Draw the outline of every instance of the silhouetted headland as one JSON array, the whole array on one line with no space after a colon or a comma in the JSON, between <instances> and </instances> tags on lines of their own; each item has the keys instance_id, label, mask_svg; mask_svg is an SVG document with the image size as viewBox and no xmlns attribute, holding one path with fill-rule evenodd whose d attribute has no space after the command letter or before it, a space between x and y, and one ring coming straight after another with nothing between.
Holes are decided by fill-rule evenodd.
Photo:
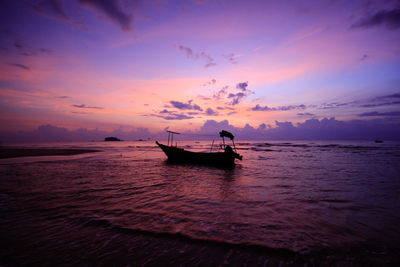
<instances>
[{"instance_id":1,"label":"silhouetted headland","mask_svg":"<svg viewBox=\"0 0 400 267\"><path fill-rule=\"evenodd\" d=\"M76 155L80 154L87 153L99 152L100 150L78 149L62 149L34 148L13 148L1 147L0 150L0 157L1 159L6 158L23 157L42 156L61 156Z\"/></svg>"}]
</instances>

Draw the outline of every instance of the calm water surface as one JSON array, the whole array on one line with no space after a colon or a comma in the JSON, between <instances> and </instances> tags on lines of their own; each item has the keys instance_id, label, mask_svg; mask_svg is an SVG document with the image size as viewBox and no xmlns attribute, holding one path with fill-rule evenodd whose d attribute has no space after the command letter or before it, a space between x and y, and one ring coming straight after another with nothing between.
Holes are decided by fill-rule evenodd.
<instances>
[{"instance_id":1,"label":"calm water surface","mask_svg":"<svg viewBox=\"0 0 400 267\"><path fill-rule=\"evenodd\" d=\"M314 141L269 142L251 141L238 143L239 152L245 158L230 170L204 166L167 164L165 155L151 141L141 142L111 142L24 144L24 147L89 148L102 150L102 152L68 157L46 157L7 159L0 161L0 224L2 233L39 251L46 250L50 243L53 250L67 241L70 247L85 248L88 254L104 253L104 246L121 235L144 234L165 234L172 239L176 236L197 240L231 244L247 244L274 249L283 249L303 255L325 250L341 251L338 260L349 251L360 250L371 256L377 255L385 260L379 263L391 263L398 262L397 250L400 245L400 143L388 142L377 144L372 142ZM179 142L181 146L194 151L209 150L210 142ZM22 249L18 244L2 252L3 263L15 256L15 249ZM99 237L102 228L118 230L118 234L104 233L105 237ZM31 259L29 251L19 252L22 264L24 258ZM94 240L101 240L101 245L93 244ZM150 251L147 257L154 258ZM118 244L113 249L118 250Z\"/></svg>"}]
</instances>

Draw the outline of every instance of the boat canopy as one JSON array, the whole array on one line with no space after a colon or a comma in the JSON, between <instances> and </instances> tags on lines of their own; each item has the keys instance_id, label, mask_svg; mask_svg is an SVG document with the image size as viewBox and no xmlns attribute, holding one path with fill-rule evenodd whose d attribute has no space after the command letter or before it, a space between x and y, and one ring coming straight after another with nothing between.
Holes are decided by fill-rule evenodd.
<instances>
[{"instance_id":1,"label":"boat canopy","mask_svg":"<svg viewBox=\"0 0 400 267\"><path fill-rule=\"evenodd\" d=\"M229 140L233 140L234 138L233 134L227 131L223 130L219 133L220 135L220 137L227 137L231 139Z\"/></svg>"}]
</instances>

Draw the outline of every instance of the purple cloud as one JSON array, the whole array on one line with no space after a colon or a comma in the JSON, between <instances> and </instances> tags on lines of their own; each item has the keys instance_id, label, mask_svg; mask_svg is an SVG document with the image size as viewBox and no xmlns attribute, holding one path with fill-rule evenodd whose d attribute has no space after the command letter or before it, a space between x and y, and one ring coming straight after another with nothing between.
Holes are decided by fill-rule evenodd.
<instances>
[{"instance_id":1,"label":"purple cloud","mask_svg":"<svg viewBox=\"0 0 400 267\"><path fill-rule=\"evenodd\" d=\"M360 105L360 107L364 107L368 108L373 107L386 106L399 105L400 103L400 101L392 101L390 102L386 102L376 103L366 104Z\"/></svg>"},{"instance_id":2,"label":"purple cloud","mask_svg":"<svg viewBox=\"0 0 400 267\"><path fill-rule=\"evenodd\" d=\"M295 110L299 109L302 110L306 109L306 106L304 104L298 105L289 105L285 106L271 107L265 106L263 107L258 104L256 106L251 109L251 110L256 111L282 111ZM299 113L302 114L304 113Z\"/></svg>"},{"instance_id":3,"label":"purple cloud","mask_svg":"<svg viewBox=\"0 0 400 267\"><path fill-rule=\"evenodd\" d=\"M39 14L47 16L54 17L68 21L72 21L72 20L66 13L64 5L64 1L60 0L43 0L37 3L33 3L23 2Z\"/></svg>"},{"instance_id":4,"label":"purple cloud","mask_svg":"<svg viewBox=\"0 0 400 267\"><path fill-rule=\"evenodd\" d=\"M298 116L315 116L315 114L309 113L297 113Z\"/></svg>"},{"instance_id":5,"label":"purple cloud","mask_svg":"<svg viewBox=\"0 0 400 267\"><path fill-rule=\"evenodd\" d=\"M234 53L230 53L228 54L224 54L223 57L227 59L230 63L235 64L237 64L236 58L239 56L234 54Z\"/></svg>"},{"instance_id":6,"label":"purple cloud","mask_svg":"<svg viewBox=\"0 0 400 267\"><path fill-rule=\"evenodd\" d=\"M230 107L220 107L220 106L216 108L219 110L233 110L236 108Z\"/></svg>"},{"instance_id":7,"label":"purple cloud","mask_svg":"<svg viewBox=\"0 0 400 267\"><path fill-rule=\"evenodd\" d=\"M103 14L113 22L120 26L123 31L127 31L131 30L131 25L133 21L133 13L128 14L124 13L124 9L122 6L120 1L98 0L78 0L78 2L81 6L88 7Z\"/></svg>"},{"instance_id":8,"label":"purple cloud","mask_svg":"<svg viewBox=\"0 0 400 267\"><path fill-rule=\"evenodd\" d=\"M244 92L246 91L248 86L248 82L241 82L243 83L238 83L236 86L237 89L239 89Z\"/></svg>"},{"instance_id":9,"label":"purple cloud","mask_svg":"<svg viewBox=\"0 0 400 267\"><path fill-rule=\"evenodd\" d=\"M378 99L385 98L400 98L400 93L397 93L393 94L387 95L379 97L378 98Z\"/></svg>"},{"instance_id":10,"label":"purple cloud","mask_svg":"<svg viewBox=\"0 0 400 267\"><path fill-rule=\"evenodd\" d=\"M9 46L4 50L13 50L20 54L20 55L27 56L36 56L45 54L47 55L52 53L52 51L48 49L44 48L38 48L40 49L33 48L26 44L23 40L20 35L12 31L6 30L1 30L0 33L0 38L1 40L5 40L7 44L5 45Z\"/></svg>"},{"instance_id":11,"label":"purple cloud","mask_svg":"<svg viewBox=\"0 0 400 267\"><path fill-rule=\"evenodd\" d=\"M320 105L322 106L318 108L320 109L332 109L341 107L346 106L357 103L354 101L352 101L351 102L339 103L341 102L324 103Z\"/></svg>"},{"instance_id":12,"label":"purple cloud","mask_svg":"<svg viewBox=\"0 0 400 267\"><path fill-rule=\"evenodd\" d=\"M235 94L231 93L227 97L232 99L231 105L235 105L239 104L242 98L245 97L245 94L241 92Z\"/></svg>"},{"instance_id":13,"label":"purple cloud","mask_svg":"<svg viewBox=\"0 0 400 267\"><path fill-rule=\"evenodd\" d=\"M262 124L256 129L250 126L241 128L230 125L227 120L219 122L212 120L208 120L200 130L200 133L211 134L223 129L227 130L233 133L237 139L246 140L374 140L378 138L386 140L400 140L400 123L387 119L362 120L340 121L333 118L325 118L321 120L315 119L310 119L296 125L291 122L283 122L275 121L276 127L272 127L268 125Z\"/></svg>"},{"instance_id":14,"label":"purple cloud","mask_svg":"<svg viewBox=\"0 0 400 267\"><path fill-rule=\"evenodd\" d=\"M39 51L46 54L51 54L54 52L52 50L44 48L40 48Z\"/></svg>"},{"instance_id":15,"label":"purple cloud","mask_svg":"<svg viewBox=\"0 0 400 267\"><path fill-rule=\"evenodd\" d=\"M208 108L207 109L205 113L206 115L211 116L216 116L219 114L213 110L214 109Z\"/></svg>"},{"instance_id":16,"label":"purple cloud","mask_svg":"<svg viewBox=\"0 0 400 267\"><path fill-rule=\"evenodd\" d=\"M30 68L28 66L21 64L15 63L12 63L8 64L8 65L16 67L21 69L28 70L29 72Z\"/></svg>"},{"instance_id":17,"label":"purple cloud","mask_svg":"<svg viewBox=\"0 0 400 267\"><path fill-rule=\"evenodd\" d=\"M168 116L162 117L166 120L180 120L191 119L195 117L185 115L183 114L174 114L170 116Z\"/></svg>"},{"instance_id":18,"label":"purple cloud","mask_svg":"<svg viewBox=\"0 0 400 267\"><path fill-rule=\"evenodd\" d=\"M236 86L236 88L240 90L242 92L234 93L229 93L228 95L228 99L231 99L230 105L235 105L239 104L242 99L252 93L254 93L248 89L247 90L248 84L248 82L241 82L243 83L238 83Z\"/></svg>"},{"instance_id":19,"label":"purple cloud","mask_svg":"<svg viewBox=\"0 0 400 267\"><path fill-rule=\"evenodd\" d=\"M149 116L158 117L167 120L182 120L195 118L193 116L189 116L184 114L179 114L173 111L169 111L164 109L164 110L159 112L160 114L164 114L162 115L157 114L143 115L145 116Z\"/></svg>"},{"instance_id":20,"label":"purple cloud","mask_svg":"<svg viewBox=\"0 0 400 267\"><path fill-rule=\"evenodd\" d=\"M400 26L400 8L395 8L397 9L389 10L382 10L370 16L365 17L363 18L358 22L354 24L350 27L351 29L358 28L369 28L377 26L385 26L387 29L392 30L397 30Z\"/></svg>"},{"instance_id":21,"label":"purple cloud","mask_svg":"<svg viewBox=\"0 0 400 267\"><path fill-rule=\"evenodd\" d=\"M370 57L366 54L362 55L362 57L358 60L363 61L364 61L368 59Z\"/></svg>"},{"instance_id":22,"label":"purple cloud","mask_svg":"<svg viewBox=\"0 0 400 267\"><path fill-rule=\"evenodd\" d=\"M64 5L64 1L62 0L44 0L34 3L30 3L26 1L23 1L23 3L33 10L33 11L42 16L43 16L61 21L70 23L80 27L85 26L83 23L76 20L67 15Z\"/></svg>"},{"instance_id":23,"label":"purple cloud","mask_svg":"<svg viewBox=\"0 0 400 267\"><path fill-rule=\"evenodd\" d=\"M382 118L367 120L362 120L340 121L333 118L325 118L321 120L315 119L310 119L296 125L290 122L283 122L275 121L276 128L269 125L261 124L257 127L253 127L247 124L244 128L232 126L227 120L218 122L214 120L207 120L199 130L191 133L207 136L213 135L218 137L218 132L223 129L232 132L235 136L237 140L371 140L379 139L388 140L400 140L400 125L397 120ZM129 132L125 132L120 129L110 132L84 129L70 130L63 128L50 125L44 125L33 131L25 132L8 132L0 131L0 139L6 142L47 141L79 141L102 140L107 136L116 136L125 140L134 140L140 138L165 138L165 130L158 133L151 133L146 129L139 128ZM152 116L160 117L166 120L179 120L190 119L191 117L181 114L171 115L163 117L154 113ZM183 134L181 138L186 137ZM214 137L207 137L211 139Z\"/></svg>"},{"instance_id":24,"label":"purple cloud","mask_svg":"<svg viewBox=\"0 0 400 267\"><path fill-rule=\"evenodd\" d=\"M210 79L212 80L208 81L202 85L205 86L214 85L216 83L216 79Z\"/></svg>"},{"instance_id":25,"label":"purple cloud","mask_svg":"<svg viewBox=\"0 0 400 267\"><path fill-rule=\"evenodd\" d=\"M190 48L179 44L178 49L184 52L189 59L191 59L196 60L201 58L206 60L206 62L204 66L206 68L213 66L217 65L216 64L215 60L210 56L204 52L196 53Z\"/></svg>"},{"instance_id":26,"label":"purple cloud","mask_svg":"<svg viewBox=\"0 0 400 267\"><path fill-rule=\"evenodd\" d=\"M230 86L225 86L223 87L217 92L213 94L213 98L216 99L220 99L223 95L227 94L227 90L229 87Z\"/></svg>"},{"instance_id":27,"label":"purple cloud","mask_svg":"<svg viewBox=\"0 0 400 267\"><path fill-rule=\"evenodd\" d=\"M393 116L400 116L400 111L386 112L379 112L375 111L371 112L366 112L358 115L363 117L374 116L379 116L383 117L390 116L388 117Z\"/></svg>"},{"instance_id":28,"label":"purple cloud","mask_svg":"<svg viewBox=\"0 0 400 267\"><path fill-rule=\"evenodd\" d=\"M190 110L197 110L202 111L203 109L199 106L196 104L191 104L193 100L189 100L188 103L184 103L179 101L171 101L169 102L173 105L172 106L178 109L185 110L185 109Z\"/></svg>"},{"instance_id":29,"label":"purple cloud","mask_svg":"<svg viewBox=\"0 0 400 267\"><path fill-rule=\"evenodd\" d=\"M87 106L84 104L79 105L75 104L71 106L78 108L91 109L103 109L103 107L91 106Z\"/></svg>"}]
</instances>

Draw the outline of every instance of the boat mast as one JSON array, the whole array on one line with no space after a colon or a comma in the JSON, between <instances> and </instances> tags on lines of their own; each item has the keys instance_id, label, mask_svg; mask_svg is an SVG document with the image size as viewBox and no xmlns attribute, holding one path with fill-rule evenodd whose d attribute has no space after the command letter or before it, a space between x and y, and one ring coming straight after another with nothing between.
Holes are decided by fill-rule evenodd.
<instances>
[{"instance_id":1,"label":"boat mast","mask_svg":"<svg viewBox=\"0 0 400 267\"><path fill-rule=\"evenodd\" d=\"M237 152L237 150L234 142L234 138L233 137L232 141L236 154Z\"/></svg>"},{"instance_id":2,"label":"boat mast","mask_svg":"<svg viewBox=\"0 0 400 267\"><path fill-rule=\"evenodd\" d=\"M167 130L168 134L168 141L167 145L169 146L170 142L172 144L170 145L172 148L173 144L173 135L176 134L180 134L180 133Z\"/></svg>"}]
</instances>

